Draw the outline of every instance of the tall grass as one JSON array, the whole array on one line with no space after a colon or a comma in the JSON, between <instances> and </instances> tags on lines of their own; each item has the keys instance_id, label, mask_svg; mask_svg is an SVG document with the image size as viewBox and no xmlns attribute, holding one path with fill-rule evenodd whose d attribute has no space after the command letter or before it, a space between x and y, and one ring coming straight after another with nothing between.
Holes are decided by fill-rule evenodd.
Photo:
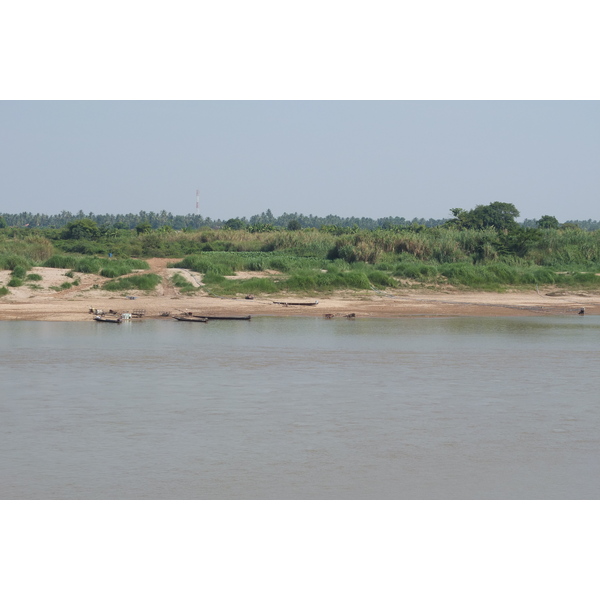
<instances>
[{"instance_id":1,"label":"tall grass","mask_svg":"<svg viewBox=\"0 0 600 600\"><path fill-rule=\"evenodd\" d=\"M558 285L566 287L600 287L600 277L596 276L595 272L584 272L560 273L549 267L539 267L535 265L512 265L504 263L495 263L483 265L474 265L470 263L447 263L441 264L418 262L399 263L394 272L395 276L426 283L447 283L460 287L467 287L477 289L503 289L507 286Z\"/></svg>"},{"instance_id":2,"label":"tall grass","mask_svg":"<svg viewBox=\"0 0 600 600\"><path fill-rule=\"evenodd\" d=\"M315 258L307 258L275 252L241 252L237 253L227 252L209 252L188 256L171 266L178 268L183 268L206 274L210 273L222 275L233 275L238 271L255 271L274 270L284 272L303 267L322 267L328 263L325 259Z\"/></svg>"},{"instance_id":3,"label":"tall grass","mask_svg":"<svg viewBox=\"0 0 600 600\"><path fill-rule=\"evenodd\" d=\"M46 260L52 256L55 251L51 241L47 238L36 235L32 235L25 238L12 238L0 237L0 261L2 261L4 256L18 256L26 263L30 265L38 264Z\"/></svg>"},{"instance_id":4,"label":"tall grass","mask_svg":"<svg viewBox=\"0 0 600 600\"><path fill-rule=\"evenodd\" d=\"M31 268L34 264L27 257L10 253L12 254L0 254L0 270L12 270L17 267L22 267L27 270Z\"/></svg>"},{"instance_id":5,"label":"tall grass","mask_svg":"<svg viewBox=\"0 0 600 600\"><path fill-rule=\"evenodd\" d=\"M148 262L137 259L116 259L98 258L86 256L66 255L56 254L42 264L44 267L68 269L78 272L87 273L100 274L105 277L113 278L128 274L136 270L146 270L150 268Z\"/></svg>"},{"instance_id":6,"label":"tall grass","mask_svg":"<svg viewBox=\"0 0 600 600\"><path fill-rule=\"evenodd\" d=\"M252 293L260 290L305 292L343 289L394 288L398 278L426 284L448 284L479 289L503 289L509 286L556 285L571 287L599 287L595 273L600 271L600 230L591 232L574 229L554 230L520 230L516 234L500 232L494 229L461 231L441 228L362 231L338 234L316 230L251 232L244 230L204 230L192 232L155 231L140 235L128 231L111 240L103 239L96 243L80 242L82 254L55 253L50 241L36 235L21 239L0 235L0 268L14 270L16 266L27 270L36 265L100 274L115 279L137 270L150 268L146 262L133 259L110 259L94 256L94 251L110 251L119 256L164 256L182 259L174 265L204 274L204 281L217 289ZM240 271L277 271L279 276L230 281L224 278ZM55 243L69 252L76 250L78 241L61 240Z\"/></svg>"}]
</instances>

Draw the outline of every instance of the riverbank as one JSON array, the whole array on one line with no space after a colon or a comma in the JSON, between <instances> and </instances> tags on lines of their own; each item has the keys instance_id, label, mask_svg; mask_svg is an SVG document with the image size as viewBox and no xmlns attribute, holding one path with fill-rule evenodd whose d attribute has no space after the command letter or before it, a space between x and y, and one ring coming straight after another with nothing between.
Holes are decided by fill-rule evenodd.
<instances>
[{"instance_id":1,"label":"riverbank","mask_svg":"<svg viewBox=\"0 0 600 600\"><path fill-rule=\"evenodd\" d=\"M316 306L304 306L275 304L274 300L290 302L307 302L306 298L280 298L276 299L258 298L253 300L206 297L175 296L171 297L146 295L129 297L125 296L102 296L85 294L85 298L65 297L33 297L18 300L7 298L0 299L0 320L65 321L83 321L91 319L90 308L99 309L105 312L142 312L145 318L162 318L189 312L196 314L216 316L233 315L298 316L341 317L353 313L358 317L436 317L459 316L507 316L543 314L554 315L577 315L581 308L585 308L585 314L600 314L600 297L567 295L561 296L542 296L535 293L510 293L500 294L480 292L409 294L402 296L379 296L374 293L352 297L348 295L337 295L327 298L320 298Z\"/></svg>"},{"instance_id":2,"label":"riverbank","mask_svg":"<svg viewBox=\"0 0 600 600\"><path fill-rule=\"evenodd\" d=\"M138 311L146 318L163 318L189 312L212 316L241 315L342 317L354 313L357 317L420 317L550 315L577 315L583 307L586 314L600 314L600 294L589 292L562 291L550 288L537 290L500 293L455 290L451 289L402 288L388 293L372 291L348 291L313 297L284 296L272 297L259 296L254 299L214 297L202 286L197 274L167 267L168 259L150 259L151 271L161 276L162 281L153 292L139 292L115 293L100 289L105 279L93 274L77 274L77 279L68 276L66 269L33 268L33 272L42 278L33 285L10 288L11 293L0 298L0 320L65 321L86 321L92 318L90 308L118 313ZM183 294L169 282L174 272L179 272L199 289L192 295ZM308 302L317 300L319 304L312 306L282 305L274 302ZM8 280L10 272L0 272L0 283ZM239 273L235 277L260 276L256 273ZM60 287L69 282L78 284L64 289Z\"/></svg>"}]
</instances>

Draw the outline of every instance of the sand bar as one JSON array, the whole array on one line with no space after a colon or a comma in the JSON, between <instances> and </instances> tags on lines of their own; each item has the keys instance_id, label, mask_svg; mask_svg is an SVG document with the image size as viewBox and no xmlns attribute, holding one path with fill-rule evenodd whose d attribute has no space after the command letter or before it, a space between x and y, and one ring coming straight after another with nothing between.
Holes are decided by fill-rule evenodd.
<instances>
[{"instance_id":1,"label":"sand bar","mask_svg":"<svg viewBox=\"0 0 600 600\"><path fill-rule=\"evenodd\" d=\"M270 296L258 296L253 299L216 297L201 285L200 275L166 267L174 259L150 259L151 271L160 275L164 281L152 292L131 291L126 293L109 292L101 289L104 278L90 274L76 274L80 284L64 290L59 289L61 284L73 281L64 269L35 268L31 271L43 277L32 286L13 287L10 294L0 298L0 320L61 321L84 321L93 319L90 308L119 313L140 311L144 313L144 318L166 318L188 312L204 315L225 316L230 315L309 316L342 318L346 315L354 313L356 318L375 317L412 317L577 315L581 308L585 308L585 315L600 315L600 295L592 292L562 291L551 288L501 293L462 291L450 289L402 288L385 293L374 291L346 292L310 297L286 295ZM183 294L169 283L170 276L178 271L199 287L195 295ZM302 306L275 304L274 302L307 302L318 300L317 306ZM0 271L0 285L5 285L11 274L6 271ZM242 274L236 277L261 276L256 273Z\"/></svg>"}]
</instances>

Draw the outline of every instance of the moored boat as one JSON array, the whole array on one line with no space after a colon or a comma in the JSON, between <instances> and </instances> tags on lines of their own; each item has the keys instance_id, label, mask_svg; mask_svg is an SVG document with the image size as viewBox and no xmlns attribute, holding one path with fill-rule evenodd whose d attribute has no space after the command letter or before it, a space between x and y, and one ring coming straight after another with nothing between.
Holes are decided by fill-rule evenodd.
<instances>
[{"instance_id":1,"label":"moored boat","mask_svg":"<svg viewBox=\"0 0 600 600\"><path fill-rule=\"evenodd\" d=\"M196 318L211 320L251 320L251 315L243 316L208 316L192 315Z\"/></svg>"},{"instance_id":2,"label":"moored boat","mask_svg":"<svg viewBox=\"0 0 600 600\"><path fill-rule=\"evenodd\" d=\"M121 318L112 319L114 318L107 318L99 316L94 316L94 320L98 322L115 323L119 324L123 321L122 320Z\"/></svg>"},{"instance_id":3,"label":"moored boat","mask_svg":"<svg viewBox=\"0 0 600 600\"><path fill-rule=\"evenodd\" d=\"M317 300L313 302L293 302L273 301L274 305L275 304L287 306L314 306L318 305L318 300Z\"/></svg>"},{"instance_id":4,"label":"moored boat","mask_svg":"<svg viewBox=\"0 0 600 600\"><path fill-rule=\"evenodd\" d=\"M202 318L183 316L173 316L172 318L179 321L192 322L205 323L209 322L207 318Z\"/></svg>"}]
</instances>

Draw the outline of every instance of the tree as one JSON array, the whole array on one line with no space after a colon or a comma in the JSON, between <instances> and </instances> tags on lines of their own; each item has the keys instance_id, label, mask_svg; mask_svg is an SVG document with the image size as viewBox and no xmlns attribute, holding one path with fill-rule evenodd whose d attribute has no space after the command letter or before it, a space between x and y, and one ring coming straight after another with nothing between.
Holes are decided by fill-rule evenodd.
<instances>
[{"instance_id":1,"label":"tree","mask_svg":"<svg viewBox=\"0 0 600 600\"><path fill-rule=\"evenodd\" d=\"M512 203L494 202L486 206L484 205L479 205L469 212L469 218L472 224L472 228L481 229L489 227L493 227L499 230L510 230L516 227L515 219L519 216L519 212Z\"/></svg>"},{"instance_id":2,"label":"tree","mask_svg":"<svg viewBox=\"0 0 600 600\"><path fill-rule=\"evenodd\" d=\"M559 221L554 216L544 215L537 222L538 228L543 229L559 229L560 225Z\"/></svg>"},{"instance_id":3,"label":"tree","mask_svg":"<svg viewBox=\"0 0 600 600\"><path fill-rule=\"evenodd\" d=\"M296 231L301 229L301 225L298 220L294 219L289 221L287 225L287 229L290 231Z\"/></svg>"},{"instance_id":4,"label":"tree","mask_svg":"<svg viewBox=\"0 0 600 600\"><path fill-rule=\"evenodd\" d=\"M66 225L61 235L62 239L85 240L96 240L100 235L100 231L96 223L92 220L88 218L83 218L71 222Z\"/></svg>"},{"instance_id":5,"label":"tree","mask_svg":"<svg viewBox=\"0 0 600 600\"><path fill-rule=\"evenodd\" d=\"M225 222L224 229L239 230L244 229L245 227L245 222L238 218L232 218Z\"/></svg>"},{"instance_id":6,"label":"tree","mask_svg":"<svg viewBox=\"0 0 600 600\"><path fill-rule=\"evenodd\" d=\"M516 218L520 213L512 203L494 202L487 205L477 205L474 209L467 211L460 208L454 208L449 211L455 216L446 223L450 227L456 227L460 229L484 229L492 226L498 230L512 230L517 227Z\"/></svg>"},{"instance_id":7,"label":"tree","mask_svg":"<svg viewBox=\"0 0 600 600\"><path fill-rule=\"evenodd\" d=\"M149 232L152 230L152 226L149 221L144 221L139 223L136 227L136 231L138 235L144 234Z\"/></svg>"},{"instance_id":8,"label":"tree","mask_svg":"<svg viewBox=\"0 0 600 600\"><path fill-rule=\"evenodd\" d=\"M0 229L6 228L7 227L7 223L6 219L2 216L0 214Z\"/></svg>"}]
</instances>

